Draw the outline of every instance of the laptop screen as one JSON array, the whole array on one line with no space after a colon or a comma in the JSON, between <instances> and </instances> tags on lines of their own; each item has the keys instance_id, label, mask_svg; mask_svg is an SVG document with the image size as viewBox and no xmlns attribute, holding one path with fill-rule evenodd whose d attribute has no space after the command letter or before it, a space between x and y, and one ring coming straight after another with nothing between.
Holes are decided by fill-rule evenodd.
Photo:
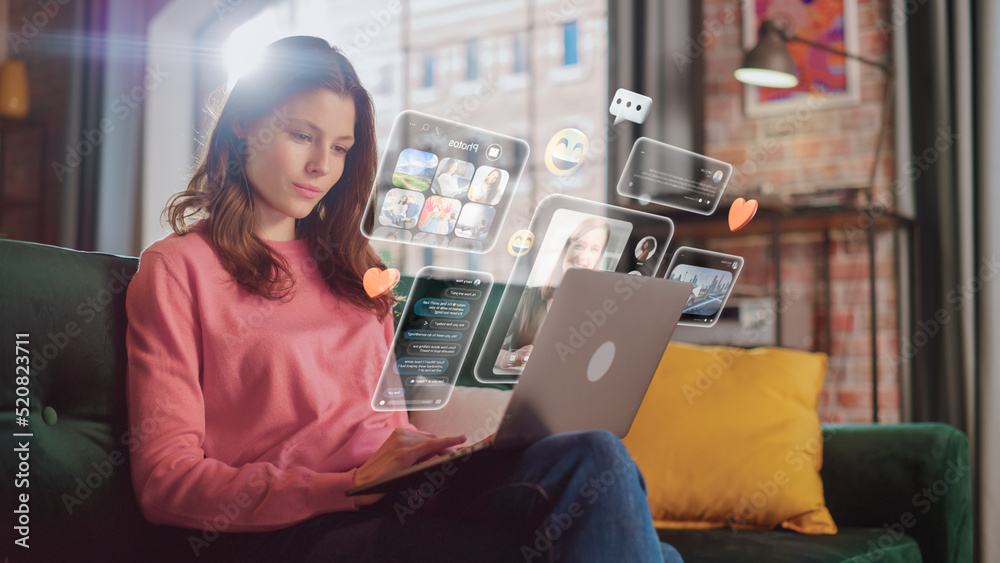
<instances>
[{"instance_id":1,"label":"laptop screen","mask_svg":"<svg viewBox=\"0 0 1000 563\"><path fill-rule=\"evenodd\" d=\"M499 383L515 383L523 371L533 348L533 342L539 331L561 280L567 269L572 268L619 272L642 276L654 276L657 272L673 233L673 222L668 218L561 195L552 195L540 202L528 229L535 235L535 243L527 253L518 257L492 321L484 318L480 324L480 330L489 322L487 334L475 368L475 376L480 382Z\"/></svg>"}]
</instances>

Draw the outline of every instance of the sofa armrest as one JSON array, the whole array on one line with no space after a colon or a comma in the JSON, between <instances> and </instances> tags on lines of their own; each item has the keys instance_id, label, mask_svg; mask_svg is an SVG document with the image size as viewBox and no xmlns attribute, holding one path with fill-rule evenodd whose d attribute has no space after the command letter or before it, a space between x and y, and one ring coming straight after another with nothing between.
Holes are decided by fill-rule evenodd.
<instances>
[{"instance_id":1,"label":"sofa armrest","mask_svg":"<svg viewBox=\"0 0 1000 563\"><path fill-rule=\"evenodd\" d=\"M903 532L918 540L924 563L958 563L972 560L973 540L971 477L967 436L950 425L939 423L910 423L878 425L824 425L824 446L822 474L826 503L837 525L843 527L878 527L886 531L878 540L887 547L897 542Z\"/></svg>"}]
</instances>

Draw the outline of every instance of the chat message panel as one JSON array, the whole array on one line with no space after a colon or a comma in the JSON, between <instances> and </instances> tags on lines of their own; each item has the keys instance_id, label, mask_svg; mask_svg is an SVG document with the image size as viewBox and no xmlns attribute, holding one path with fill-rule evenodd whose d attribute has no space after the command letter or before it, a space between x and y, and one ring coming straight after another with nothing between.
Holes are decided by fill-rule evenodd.
<instances>
[{"instance_id":1,"label":"chat message panel","mask_svg":"<svg viewBox=\"0 0 1000 563\"><path fill-rule=\"evenodd\" d=\"M361 226L362 233L372 239L478 253L488 253L495 245L529 155L529 145L523 140L407 109L397 116L382 157Z\"/></svg>"},{"instance_id":2,"label":"chat message panel","mask_svg":"<svg viewBox=\"0 0 1000 563\"><path fill-rule=\"evenodd\" d=\"M372 400L372 408L377 411L412 410L437 410L447 404L463 364L468 354L471 342L493 284L493 278L489 273L433 267L424 267L416 276L395 332L393 343L385 362L380 380Z\"/></svg>"},{"instance_id":3,"label":"chat message panel","mask_svg":"<svg viewBox=\"0 0 1000 563\"><path fill-rule=\"evenodd\" d=\"M617 186L617 192L621 195L708 216L714 213L734 169L730 164L641 136L634 144Z\"/></svg>"}]
</instances>

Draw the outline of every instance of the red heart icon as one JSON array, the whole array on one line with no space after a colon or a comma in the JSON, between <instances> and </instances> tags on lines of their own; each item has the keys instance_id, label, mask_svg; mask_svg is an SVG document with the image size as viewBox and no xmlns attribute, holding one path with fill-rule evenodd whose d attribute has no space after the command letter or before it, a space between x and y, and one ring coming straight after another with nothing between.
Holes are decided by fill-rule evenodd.
<instances>
[{"instance_id":1,"label":"red heart icon","mask_svg":"<svg viewBox=\"0 0 1000 563\"><path fill-rule=\"evenodd\" d=\"M730 209L728 219L730 228L732 232L739 230L747 225L755 215L758 209L758 202L752 199L747 201L742 198L737 198L733 203Z\"/></svg>"},{"instance_id":2,"label":"red heart icon","mask_svg":"<svg viewBox=\"0 0 1000 563\"><path fill-rule=\"evenodd\" d=\"M374 299L379 297L387 293L393 289L400 279L400 273L398 269L392 268L381 270L373 267L367 270L363 278L363 285L368 295Z\"/></svg>"}]
</instances>

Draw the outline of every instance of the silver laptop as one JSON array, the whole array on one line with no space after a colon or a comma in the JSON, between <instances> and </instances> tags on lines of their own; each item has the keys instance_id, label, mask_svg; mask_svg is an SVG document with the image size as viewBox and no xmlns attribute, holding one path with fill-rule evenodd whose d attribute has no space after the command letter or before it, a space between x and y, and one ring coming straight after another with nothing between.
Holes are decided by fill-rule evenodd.
<instances>
[{"instance_id":1,"label":"silver laptop","mask_svg":"<svg viewBox=\"0 0 1000 563\"><path fill-rule=\"evenodd\" d=\"M495 436L473 445L390 474L348 490L347 495L371 494L404 489L419 481L424 470L490 448L501 449L522 448L555 433L592 430L607 430L622 438L627 434L693 288L692 283L617 273L570 268L565 274L537 336L530 357L515 388Z\"/></svg>"}]
</instances>

